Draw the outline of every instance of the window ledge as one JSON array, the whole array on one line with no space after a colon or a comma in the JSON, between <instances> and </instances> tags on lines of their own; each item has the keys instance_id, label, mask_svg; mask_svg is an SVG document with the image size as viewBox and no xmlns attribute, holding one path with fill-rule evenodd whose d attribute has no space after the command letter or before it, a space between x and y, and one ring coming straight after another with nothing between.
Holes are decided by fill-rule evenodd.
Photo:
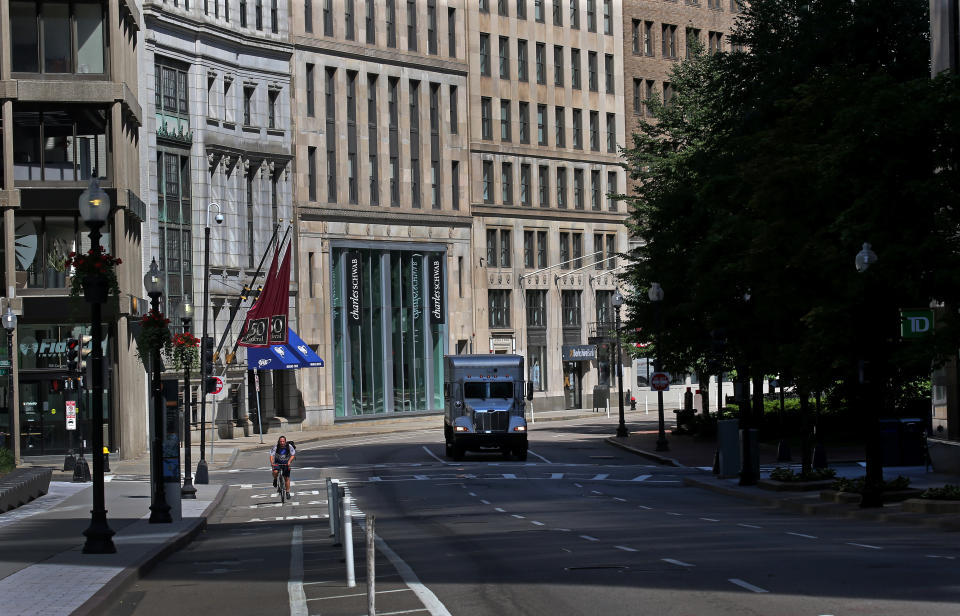
<instances>
[{"instance_id":1,"label":"window ledge","mask_svg":"<svg viewBox=\"0 0 960 616\"><path fill-rule=\"evenodd\" d=\"M255 133L259 134L261 129L258 127L250 125L243 125L242 127L242 131L244 132L251 133Z\"/></svg>"},{"instance_id":2,"label":"window ledge","mask_svg":"<svg viewBox=\"0 0 960 616\"><path fill-rule=\"evenodd\" d=\"M223 121L221 126L225 129L231 130L235 130L236 126L235 122Z\"/></svg>"},{"instance_id":3,"label":"window ledge","mask_svg":"<svg viewBox=\"0 0 960 616\"><path fill-rule=\"evenodd\" d=\"M219 126L221 122L217 119L209 117L207 117L206 120L207 125L214 126Z\"/></svg>"},{"instance_id":4,"label":"window ledge","mask_svg":"<svg viewBox=\"0 0 960 616\"><path fill-rule=\"evenodd\" d=\"M268 127L267 131L266 131L268 135L284 137L286 131L282 129L269 129Z\"/></svg>"}]
</instances>

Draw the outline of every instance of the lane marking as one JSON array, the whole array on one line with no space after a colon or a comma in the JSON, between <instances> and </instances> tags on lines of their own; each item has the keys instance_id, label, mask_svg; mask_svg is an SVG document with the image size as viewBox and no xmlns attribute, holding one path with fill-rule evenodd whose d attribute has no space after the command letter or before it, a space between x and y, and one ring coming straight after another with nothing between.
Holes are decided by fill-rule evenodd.
<instances>
[{"instance_id":1,"label":"lane marking","mask_svg":"<svg viewBox=\"0 0 960 616\"><path fill-rule=\"evenodd\" d=\"M668 558L662 558L661 560L670 564L685 567L693 567L696 565L679 560Z\"/></svg>"},{"instance_id":2,"label":"lane marking","mask_svg":"<svg viewBox=\"0 0 960 616\"><path fill-rule=\"evenodd\" d=\"M563 479L564 475L563 473L552 473L550 479L552 480L556 480Z\"/></svg>"},{"instance_id":3,"label":"lane marking","mask_svg":"<svg viewBox=\"0 0 960 616\"><path fill-rule=\"evenodd\" d=\"M534 451L528 449L528 453L540 459L544 462L548 464L552 464L552 462L551 462L543 456L534 452Z\"/></svg>"},{"instance_id":4,"label":"lane marking","mask_svg":"<svg viewBox=\"0 0 960 616\"><path fill-rule=\"evenodd\" d=\"M812 539L816 539L819 537L811 535L802 533L792 532L786 532L786 534L799 537Z\"/></svg>"},{"instance_id":5,"label":"lane marking","mask_svg":"<svg viewBox=\"0 0 960 616\"><path fill-rule=\"evenodd\" d=\"M667 515L677 516L681 516L685 515L683 513L673 512L667 512L666 511Z\"/></svg>"},{"instance_id":6,"label":"lane marking","mask_svg":"<svg viewBox=\"0 0 960 616\"><path fill-rule=\"evenodd\" d=\"M477 494L473 492L469 492L468 495L472 497L476 497L477 495Z\"/></svg>"},{"instance_id":7,"label":"lane marking","mask_svg":"<svg viewBox=\"0 0 960 616\"><path fill-rule=\"evenodd\" d=\"M624 551L631 552L636 552L639 550L630 547L618 545L613 546L617 549Z\"/></svg>"},{"instance_id":8,"label":"lane marking","mask_svg":"<svg viewBox=\"0 0 960 616\"><path fill-rule=\"evenodd\" d=\"M596 474L592 479L592 481L598 481L605 480L608 476L609 478L609 474Z\"/></svg>"},{"instance_id":9,"label":"lane marking","mask_svg":"<svg viewBox=\"0 0 960 616\"><path fill-rule=\"evenodd\" d=\"M734 578L728 579L728 580L728 581L747 590L757 593L765 593L770 592L764 589L751 584L740 579Z\"/></svg>"},{"instance_id":10,"label":"lane marking","mask_svg":"<svg viewBox=\"0 0 960 616\"><path fill-rule=\"evenodd\" d=\"M417 480L429 480L429 477L426 475L418 474L413 477Z\"/></svg>"},{"instance_id":11,"label":"lane marking","mask_svg":"<svg viewBox=\"0 0 960 616\"><path fill-rule=\"evenodd\" d=\"M405 583L417 596L432 616L452 616L432 591L422 584L408 564L399 557L379 536L375 534L375 540L378 548L400 574Z\"/></svg>"},{"instance_id":12,"label":"lane marking","mask_svg":"<svg viewBox=\"0 0 960 616\"><path fill-rule=\"evenodd\" d=\"M929 554L925 556L928 558L942 559L955 560L956 557L952 556L936 555Z\"/></svg>"},{"instance_id":13,"label":"lane marking","mask_svg":"<svg viewBox=\"0 0 960 616\"><path fill-rule=\"evenodd\" d=\"M736 524L741 527L757 529L761 529L763 527L751 524L741 523Z\"/></svg>"},{"instance_id":14,"label":"lane marking","mask_svg":"<svg viewBox=\"0 0 960 616\"><path fill-rule=\"evenodd\" d=\"M698 518L703 521L714 522L719 522L719 520L717 519L705 517Z\"/></svg>"},{"instance_id":15,"label":"lane marking","mask_svg":"<svg viewBox=\"0 0 960 616\"><path fill-rule=\"evenodd\" d=\"M555 528L554 530L561 532L571 532L571 529L565 528Z\"/></svg>"},{"instance_id":16,"label":"lane marking","mask_svg":"<svg viewBox=\"0 0 960 616\"><path fill-rule=\"evenodd\" d=\"M377 476L373 476L369 477L368 481L373 482L378 482L382 481L381 477Z\"/></svg>"},{"instance_id":17,"label":"lane marking","mask_svg":"<svg viewBox=\"0 0 960 616\"><path fill-rule=\"evenodd\" d=\"M427 446L423 446L422 448L428 455L436 460L442 464L447 465L450 463L440 458L431 451Z\"/></svg>"},{"instance_id":18,"label":"lane marking","mask_svg":"<svg viewBox=\"0 0 960 616\"><path fill-rule=\"evenodd\" d=\"M514 474L504 473L502 475L504 479L516 479L516 477Z\"/></svg>"},{"instance_id":19,"label":"lane marking","mask_svg":"<svg viewBox=\"0 0 960 616\"><path fill-rule=\"evenodd\" d=\"M643 475L640 475L630 480L630 481L635 482L643 482L650 478L653 475L647 474Z\"/></svg>"},{"instance_id":20,"label":"lane marking","mask_svg":"<svg viewBox=\"0 0 960 616\"><path fill-rule=\"evenodd\" d=\"M337 599L366 596L366 592L353 594L319 597L308 599L310 601ZM413 590L409 588L402 589L398 589L379 591L375 591L375 595L402 592L410 592Z\"/></svg>"},{"instance_id":21,"label":"lane marking","mask_svg":"<svg viewBox=\"0 0 960 616\"><path fill-rule=\"evenodd\" d=\"M483 499L482 498L480 502L485 505L489 505L492 504L488 501Z\"/></svg>"},{"instance_id":22,"label":"lane marking","mask_svg":"<svg viewBox=\"0 0 960 616\"><path fill-rule=\"evenodd\" d=\"M496 509L495 507L495 511L503 513L505 513L505 510L502 508L497 507Z\"/></svg>"},{"instance_id":23,"label":"lane marking","mask_svg":"<svg viewBox=\"0 0 960 616\"><path fill-rule=\"evenodd\" d=\"M410 614L424 612L428 612L428 610L424 608L419 609L405 610L401 611L385 612L377 612L378 616L397 616L405 614Z\"/></svg>"},{"instance_id":24,"label":"lane marking","mask_svg":"<svg viewBox=\"0 0 960 616\"><path fill-rule=\"evenodd\" d=\"M595 490L592 490L591 493L599 495L602 495L603 493L599 491Z\"/></svg>"},{"instance_id":25,"label":"lane marking","mask_svg":"<svg viewBox=\"0 0 960 616\"><path fill-rule=\"evenodd\" d=\"M525 519L525 516L517 514L512 514L512 517L519 519Z\"/></svg>"},{"instance_id":26,"label":"lane marking","mask_svg":"<svg viewBox=\"0 0 960 616\"><path fill-rule=\"evenodd\" d=\"M291 616L308 616L305 593L303 587L303 526L298 524L294 526L291 541L290 572L289 570L288 593Z\"/></svg>"},{"instance_id":27,"label":"lane marking","mask_svg":"<svg viewBox=\"0 0 960 616\"><path fill-rule=\"evenodd\" d=\"M579 488L580 488L584 487L579 483L574 483L575 486Z\"/></svg>"},{"instance_id":28,"label":"lane marking","mask_svg":"<svg viewBox=\"0 0 960 616\"><path fill-rule=\"evenodd\" d=\"M865 548L877 550L882 550L883 548L879 546L877 546L852 542L847 542L848 545Z\"/></svg>"},{"instance_id":29,"label":"lane marking","mask_svg":"<svg viewBox=\"0 0 960 616\"><path fill-rule=\"evenodd\" d=\"M584 539L588 541L595 542L599 541L600 540L596 538L588 535L580 535L580 538Z\"/></svg>"},{"instance_id":30,"label":"lane marking","mask_svg":"<svg viewBox=\"0 0 960 616\"><path fill-rule=\"evenodd\" d=\"M652 508L648 506L640 505L638 505L638 508L646 510L651 510Z\"/></svg>"},{"instance_id":31,"label":"lane marking","mask_svg":"<svg viewBox=\"0 0 960 616\"><path fill-rule=\"evenodd\" d=\"M544 526L544 523L537 521L531 521L532 524L539 526Z\"/></svg>"}]
</instances>

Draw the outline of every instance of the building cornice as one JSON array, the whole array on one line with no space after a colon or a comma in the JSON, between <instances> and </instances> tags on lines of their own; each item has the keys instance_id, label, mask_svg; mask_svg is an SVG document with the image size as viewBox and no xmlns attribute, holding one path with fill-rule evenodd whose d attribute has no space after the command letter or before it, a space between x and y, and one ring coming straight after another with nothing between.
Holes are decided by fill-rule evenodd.
<instances>
[{"instance_id":1,"label":"building cornice","mask_svg":"<svg viewBox=\"0 0 960 616\"><path fill-rule=\"evenodd\" d=\"M198 20L187 15L168 11L163 4L145 1L143 10L148 32L155 30L160 26L165 26L189 37L193 40L208 38L230 47L239 46L255 49L260 53L271 53L279 58L288 59L292 55L293 45L287 41L248 35L239 29L228 28L203 20Z\"/></svg>"},{"instance_id":2,"label":"building cornice","mask_svg":"<svg viewBox=\"0 0 960 616\"><path fill-rule=\"evenodd\" d=\"M466 77L469 70L468 62L406 52L398 49L384 49L353 43L329 40L298 35L290 37L297 52L308 52L404 67L410 69L444 73Z\"/></svg>"},{"instance_id":3,"label":"building cornice","mask_svg":"<svg viewBox=\"0 0 960 616\"><path fill-rule=\"evenodd\" d=\"M311 221L359 222L369 223L404 224L421 227L468 227L472 226L473 218L468 214L458 214L442 213L431 210L405 211L382 207L359 208L347 210L337 207L299 206L297 216L300 220Z\"/></svg>"},{"instance_id":4,"label":"building cornice","mask_svg":"<svg viewBox=\"0 0 960 616\"><path fill-rule=\"evenodd\" d=\"M562 222L607 223L617 225L624 225L628 217L626 213L591 210L562 210L554 208L545 208L498 205L476 203L471 205L473 217L513 218L546 221Z\"/></svg>"}]
</instances>

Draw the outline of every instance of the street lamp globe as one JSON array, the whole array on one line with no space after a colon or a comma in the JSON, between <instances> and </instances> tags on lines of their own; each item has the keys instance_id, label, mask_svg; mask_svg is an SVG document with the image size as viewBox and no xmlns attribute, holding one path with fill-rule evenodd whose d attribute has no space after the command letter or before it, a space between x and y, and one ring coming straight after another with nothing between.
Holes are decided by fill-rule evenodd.
<instances>
[{"instance_id":1,"label":"street lamp globe","mask_svg":"<svg viewBox=\"0 0 960 616\"><path fill-rule=\"evenodd\" d=\"M16 329L17 323L17 318L16 314L12 311L11 307L8 306L5 313L2 316L3 328L9 333Z\"/></svg>"},{"instance_id":2,"label":"street lamp globe","mask_svg":"<svg viewBox=\"0 0 960 616\"><path fill-rule=\"evenodd\" d=\"M856 268L859 273L863 273L873 264L878 260L876 253L871 248L871 244L865 242L855 258L855 262Z\"/></svg>"},{"instance_id":3,"label":"street lamp globe","mask_svg":"<svg viewBox=\"0 0 960 616\"><path fill-rule=\"evenodd\" d=\"M611 302L614 307L619 309L624 303L624 298L620 292L616 290L611 298Z\"/></svg>"},{"instance_id":4,"label":"street lamp globe","mask_svg":"<svg viewBox=\"0 0 960 616\"><path fill-rule=\"evenodd\" d=\"M161 276L155 257L151 262L150 268L143 278L144 286L149 297L162 295L163 286Z\"/></svg>"},{"instance_id":5,"label":"street lamp globe","mask_svg":"<svg viewBox=\"0 0 960 616\"><path fill-rule=\"evenodd\" d=\"M177 310L177 314L185 323L189 323L193 319L194 308L190 300L189 294L185 294L183 300Z\"/></svg>"},{"instance_id":6,"label":"street lamp globe","mask_svg":"<svg viewBox=\"0 0 960 616\"><path fill-rule=\"evenodd\" d=\"M110 198L107 194L100 186L96 177L91 177L88 187L81 194L78 201L78 205L81 218L87 223L102 223L107 220L111 204Z\"/></svg>"},{"instance_id":7,"label":"street lamp globe","mask_svg":"<svg viewBox=\"0 0 960 616\"><path fill-rule=\"evenodd\" d=\"M656 282L652 282L648 294L650 301L655 302L661 302L664 298L664 292L660 284Z\"/></svg>"}]
</instances>

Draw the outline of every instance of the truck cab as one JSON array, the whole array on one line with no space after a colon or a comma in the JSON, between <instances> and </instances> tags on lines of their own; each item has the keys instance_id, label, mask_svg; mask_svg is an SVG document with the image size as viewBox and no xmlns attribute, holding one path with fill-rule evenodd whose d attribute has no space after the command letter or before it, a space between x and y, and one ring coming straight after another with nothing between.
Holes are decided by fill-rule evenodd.
<instances>
[{"instance_id":1,"label":"truck cab","mask_svg":"<svg viewBox=\"0 0 960 616\"><path fill-rule=\"evenodd\" d=\"M527 387L524 378L524 358L518 355L447 355L445 359L445 371L444 398L445 402L444 429L446 456L462 461L465 451L499 450L506 455L512 455L519 460L526 460L528 451L527 428L525 417L525 396L532 399L532 387Z\"/></svg>"}]
</instances>

